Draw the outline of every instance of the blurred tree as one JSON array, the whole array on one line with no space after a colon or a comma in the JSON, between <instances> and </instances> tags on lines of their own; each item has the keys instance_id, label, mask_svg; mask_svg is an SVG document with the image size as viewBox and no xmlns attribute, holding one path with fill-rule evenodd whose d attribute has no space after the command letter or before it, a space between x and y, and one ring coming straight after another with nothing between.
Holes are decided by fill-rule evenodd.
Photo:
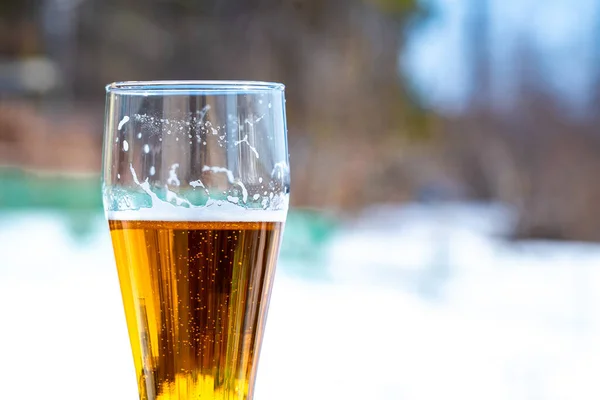
<instances>
[{"instance_id":1,"label":"blurred tree","mask_svg":"<svg viewBox=\"0 0 600 400\"><path fill-rule=\"evenodd\" d=\"M3 0L0 4L0 19L4 22L10 19L17 18L22 18L28 15L34 15L35 7L40 2L37 0Z\"/></svg>"},{"instance_id":2,"label":"blurred tree","mask_svg":"<svg viewBox=\"0 0 600 400\"><path fill-rule=\"evenodd\" d=\"M372 3L381 8L384 12L398 16L402 18L413 16L417 11L422 12L424 11L422 2L420 2L413 0L364 0L368 3Z\"/></svg>"},{"instance_id":3,"label":"blurred tree","mask_svg":"<svg viewBox=\"0 0 600 400\"><path fill-rule=\"evenodd\" d=\"M348 207L379 200L377 188L365 197L363 188L371 177L391 170L386 165L395 164L401 155L399 147L410 133L422 133L424 118L402 77L398 60L401 53L403 28L420 10L415 0L211 0L203 1L87 0L80 7L78 56L73 85L80 100L98 98L100 88L108 81L134 79L248 79L281 81L287 84L287 102L294 179L296 189L294 201L298 205Z\"/></svg>"},{"instance_id":4,"label":"blurred tree","mask_svg":"<svg viewBox=\"0 0 600 400\"><path fill-rule=\"evenodd\" d=\"M289 135L295 191L293 201L296 205L345 209L373 202L402 198L412 190L398 166L407 154L401 150L408 136L422 134L427 115L420 110L406 83L399 65L405 27L422 12L416 0L79 0L3 0L0 9L5 21L12 15L20 15L37 30L39 48L60 67L63 92L55 92L48 103L55 106L50 114L56 114L61 102L81 108L92 103L100 116L103 102L102 88L107 82L119 80L182 79L239 79L283 81L287 87ZM392 190L382 188L390 181L395 181ZM16 35L16 41L27 35Z\"/></svg>"},{"instance_id":5,"label":"blurred tree","mask_svg":"<svg viewBox=\"0 0 600 400\"><path fill-rule=\"evenodd\" d=\"M0 3L0 57L4 58L16 56L26 56L38 53L42 50L39 45L39 30L36 24L36 6L39 5L39 0L2 0Z\"/></svg>"}]
</instances>

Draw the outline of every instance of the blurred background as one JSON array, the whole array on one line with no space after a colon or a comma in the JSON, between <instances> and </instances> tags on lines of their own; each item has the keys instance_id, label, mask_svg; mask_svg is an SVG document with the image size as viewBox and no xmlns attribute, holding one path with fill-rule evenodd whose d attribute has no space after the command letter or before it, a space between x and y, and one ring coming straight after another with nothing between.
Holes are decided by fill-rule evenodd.
<instances>
[{"instance_id":1,"label":"blurred background","mask_svg":"<svg viewBox=\"0 0 600 400\"><path fill-rule=\"evenodd\" d=\"M179 79L244 79L278 81L286 83L292 178L292 205L274 291L258 377L255 399L588 399L600 398L600 225L600 53L600 1L594 0L127 0L1 0L0 7L0 383L3 398L22 399L126 399L138 398L109 236L102 213L99 180L105 83L120 80Z\"/></svg>"}]
</instances>

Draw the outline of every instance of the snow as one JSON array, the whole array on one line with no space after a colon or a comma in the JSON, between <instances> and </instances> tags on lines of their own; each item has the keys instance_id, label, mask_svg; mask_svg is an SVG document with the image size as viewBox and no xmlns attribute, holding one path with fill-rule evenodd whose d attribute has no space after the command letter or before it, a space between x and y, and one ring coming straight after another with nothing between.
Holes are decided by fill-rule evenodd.
<instances>
[{"instance_id":1,"label":"snow","mask_svg":"<svg viewBox=\"0 0 600 400\"><path fill-rule=\"evenodd\" d=\"M255 399L404 399L417 400L449 398L472 399L600 399L596 373L600 368L600 245L534 241L513 243L499 237L510 228L511 212L498 206L452 205L372 209L357 221L349 223L333 237L322 264L327 271L323 278L297 276L288 267L299 260L282 259L277 272L256 385ZM3 394L6 399L35 399L39 398L86 399L136 399L136 385L108 231L101 216L92 216L90 233L73 235L63 214L29 213L0 214L0 360Z\"/></svg>"}]
</instances>

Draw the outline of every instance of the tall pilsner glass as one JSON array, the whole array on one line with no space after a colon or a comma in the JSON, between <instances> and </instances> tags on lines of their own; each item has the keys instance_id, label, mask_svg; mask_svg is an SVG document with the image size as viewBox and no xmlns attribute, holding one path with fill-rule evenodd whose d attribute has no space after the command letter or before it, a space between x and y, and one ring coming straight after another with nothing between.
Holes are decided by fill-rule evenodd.
<instances>
[{"instance_id":1,"label":"tall pilsner glass","mask_svg":"<svg viewBox=\"0 0 600 400\"><path fill-rule=\"evenodd\" d=\"M113 83L107 86L103 165L103 201L111 233L140 396L142 400L233 399L251 399L275 267L288 206L289 176L285 112L284 86L276 83L227 81L158 81Z\"/></svg>"}]
</instances>

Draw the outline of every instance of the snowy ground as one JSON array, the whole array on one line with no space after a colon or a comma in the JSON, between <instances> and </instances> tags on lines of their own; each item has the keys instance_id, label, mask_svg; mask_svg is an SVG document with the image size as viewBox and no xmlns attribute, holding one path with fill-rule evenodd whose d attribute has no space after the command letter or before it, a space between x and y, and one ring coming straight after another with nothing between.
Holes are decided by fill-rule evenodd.
<instances>
[{"instance_id":1,"label":"snowy ground","mask_svg":"<svg viewBox=\"0 0 600 400\"><path fill-rule=\"evenodd\" d=\"M320 278L299 276L294 266L303 261L283 259L278 270L265 337L255 396L256 400L417 399L600 399L600 245L544 242L510 243L495 237L510 228L511 214L499 207L452 205L442 207L419 206L370 210L364 219L346 226L333 238L323 259L313 267L325 270ZM3 399L132 400L137 398L134 374L108 234L101 217L95 219L93 232L74 236L61 215L42 213L0 214L0 383Z\"/></svg>"}]
</instances>

